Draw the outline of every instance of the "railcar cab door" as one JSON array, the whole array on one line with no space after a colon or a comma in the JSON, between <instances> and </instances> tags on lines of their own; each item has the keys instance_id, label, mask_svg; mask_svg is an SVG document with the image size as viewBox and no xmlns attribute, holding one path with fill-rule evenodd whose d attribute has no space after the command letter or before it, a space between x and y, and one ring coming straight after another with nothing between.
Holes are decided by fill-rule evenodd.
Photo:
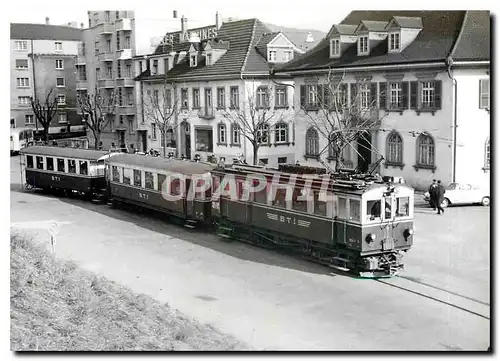
<instances>
[{"instance_id":1,"label":"railcar cab door","mask_svg":"<svg viewBox=\"0 0 500 361\"><path fill-rule=\"evenodd\" d=\"M186 203L186 214L189 218L193 218L199 220L204 220L205 216L209 214L211 205L211 177L209 172L204 174L194 174L186 178L186 183L187 195L185 199Z\"/></svg>"}]
</instances>

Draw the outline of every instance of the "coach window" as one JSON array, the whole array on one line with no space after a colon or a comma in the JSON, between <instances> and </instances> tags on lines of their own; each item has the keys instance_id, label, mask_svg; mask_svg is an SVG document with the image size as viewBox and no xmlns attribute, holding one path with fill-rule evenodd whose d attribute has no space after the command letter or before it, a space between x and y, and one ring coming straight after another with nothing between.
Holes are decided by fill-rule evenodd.
<instances>
[{"instance_id":1,"label":"coach window","mask_svg":"<svg viewBox=\"0 0 500 361\"><path fill-rule=\"evenodd\" d=\"M161 192L163 191L163 186L166 179L166 175L162 174L158 174L157 190Z\"/></svg>"},{"instance_id":2,"label":"coach window","mask_svg":"<svg viewBox=\"0 0 500 361\"><path fill-rule=\"evenodd\" d=\"M342 219L347 219L347 199L342 197L339 197L338 200L338 217Z\"/></svg>"},{"instance_id":3,"label":"coach window","mask_svg":"<svg viewBox=\"0 0 500 361\"><path fill-rule=\"evenodd\" d=\"M68 159L68 173L74 173L72 174L76 173L76 161L72 159Z\"/></svg>"},{"instance_id":4,"label":"coach window","mask_svg":"<svg viewBox=\"0 0 500 361\"><path fill-rule=\"evenodd\" d=\"M392 214L391 197L387 197L385 198L384 213L384 218L386 219L390 219L392 218Z\"/></svg>"},{"instance_id":5,"label":"coach window","mask_svg":"<svg viewBox=\"0 0 500 361\"><path fill-rule=\"evenodd\" d=\"M43 157L39 156L37 156L36 159L36 168L39 169L43 170L44 166L43 167L44 160L43 162Z\"/></svg>"},{"instance_id":6,"label":"coach window","mask_svg":"<svg viewBox=\"0 0 500 361\"><path fill-rule=\"evenodd\" d=\"M301 211L303 212L307 212L307 190L304 188L300 187L296 187L293 191L292 202L292 206L293 210Z\"/></svg>"},{"instance_id":7,"label":"coach window","mask_svg":"<svg viewBox=\"0 0 500 361\"><path fill-rule=\"evenodd\" d=\"M350 205L349 209L350 215L349 219L353 221L360 221L360 200L350 199Z\"/></svg>"},{"instance_id":8,"label":"coach window","mask_svg":"<svg viewBox=\"0 0 500 361\"><path fill-rule=\"evenodd\" d=\"M27 155L26 158L26 167L29 168L33 168L33 156L29 155Z\"/></svg>"},{"instance_id":9,"label":"coach window","mask_svg":"<svg viewBox=\"0 0 500 361\"><path fill-rule=\"evenodd\" d=\"M396 216L398 217L402 217L409 216L409 197L399 197L397 198L396 209Z\"/></svg>"},{"instance_id":10,"label":"coach window","mask_svg":"<svg viewBox=\"0 0 500 361\"><path fill-rule=\"evenodd\" d=\"M266 185L263 189L256 192L254 192L254 202L263 204L267 204L267 200L268 188L269 184L267 182ZM254 180L254 186L257 186L259 181L260 180Z\"/></svg>"},{"instance_id":11,"label":"coach window","mask_svg":"<svg viewBox=\"0 0 500 361\"><path fill-rule=\"evenodd\" d=\"M373 220L380 219L381 217L381 201L379 200L371 200L367 201L367 220Z\"/></svg>"},{"instance_id":12,"label":"coach window","mask_svg":"<svg viewBox=\"0 0 500 361\"><path fill-rule=\"evenodd\" d=\"M148 189L154 189L154 178L153 173L146 171L145 172L145 188Z\"/></svg>"},{"instance_id":13,"label":"coach window","mask_svg":"<svg viewBox=\"0 0 500 361\"><path fill-rule=\"evenodd\" d=\"M286 205L286 188L275 186L276 191L274 195L274 199L270 200L272 201L272 205L278 207L287 208Z\"/></svg>"},{"instance_id":14,"label":"coach window","mask_svg":"<svg viewBox=\"0 0 500 361\"><path fill-rule=\"evenodd\" d=\"M131 176L132 170L128 168L123 168L123 183L126 184L130 185L131 183Z\"/></svg>"},{"instance_id":15,"label":"coach window","mask_svg":"<svg viewBox=\"0 0 500 361\"><path fill-rule=\"evenodd\" d=\"M47 170L53 171L54 169L54 158L50 157L48 157L46 158L47 164Z\"/></svg>"},{"instance_id":16,"label":"coach window","mask_svg":"<svg viewBox=\"0 0 500 361\"><path fill-rule=\"evenodd\" d=\"M82 175L88 175L88 162L86 161L79 161L79 169L80 169L79 173Z\"/></svg>"},{"instance_id":17,"label":"coach window","mask_svg":"<svg viewBox=\"0 0 500 361\"><path fill-rule=\"evenodd\" d=\"M170 183L170 195L177 196L175 195L180 195L180 179L174 177Z\"/></svg>"},{"instance_id":18,"label":"coach window","mask_svg":"<svg viewBox=\"0 0 500 361\"><path fill-rule=\"evenodd\" d=\"M65 159L59 158L57 158L57 171L60 172L65 172Z\"/></svg>"},{"instance_id":19,"label":"coach window","mask_svg":"<svg viewBox=\"0 0 500 361\"><path fill-rule=\"evenodd\" d=\"M120 182L120 176L119 167L115 166L112 166L112 180L115 182Z\"/></svg>"},{"instance_id":20,"label":"coach window","mask_svg":"<svg viewBox=\"0 0 500 361\"><path fill-rule=\"evenodd\" d=\"M321 198L324 198L324 194L320 196L320 192L318 191L314 191L314 214L325 216L326 216L327 210L326 202Z\"/></svg>"},{"instance_id":21,"label":"coach window","mask_svg":"<svg viewBox=\"0 0 500 361\"><path fill-rule=\"evenodd\" d=\"M141 187L141 170L134 169L133 172L134 181L133 185L136 186Z\"/></svg>"}]
</instances>

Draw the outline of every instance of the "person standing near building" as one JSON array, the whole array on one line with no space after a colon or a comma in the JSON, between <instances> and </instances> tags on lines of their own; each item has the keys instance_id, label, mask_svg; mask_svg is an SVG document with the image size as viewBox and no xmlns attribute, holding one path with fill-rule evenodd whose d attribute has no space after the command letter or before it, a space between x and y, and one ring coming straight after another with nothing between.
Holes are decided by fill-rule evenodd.
<instances>
[{"instance_id":1,"label":"person standing near building","mask_svg":"<svg viewBox=\"0 0 500 361\"><path fill-rule=\"evenodd\" d=\"M442 211L444 214L444 210L441 205L444 199L445 189L440 180L438 180L437 189L436 194L437 192L437 204L436 202L437 210L437 214L441 214Z\"/></svg>"},{"instance_id":2,"label":"person standing near building","mask_svg":"<svg viewBox=\"0 0 500 361\"><path fill-rule=\"evenodd\" d=\"M434 179L432 184L430 185L428 190L429 194L431 207L434 209L432 210L436 210L437 198L437 192L438 184L437 184L435 179Z\"/></svg>"}]
</instances>

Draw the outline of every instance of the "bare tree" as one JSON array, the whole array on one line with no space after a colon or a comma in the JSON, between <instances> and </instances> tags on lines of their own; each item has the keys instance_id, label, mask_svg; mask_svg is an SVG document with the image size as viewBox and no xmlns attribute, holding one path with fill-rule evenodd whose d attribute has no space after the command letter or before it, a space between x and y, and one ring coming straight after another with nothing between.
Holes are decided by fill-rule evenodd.
<instances>
[{"instance_id":1,"label":"bare tree","mask_svg":"<svg viewBox=\"0 0 500 361\"><path fill-rule=\"evenodd\" d=\"M173 94L172 88L170 87L166 80L157 88L148 89L142 103L145 116L148 118L150 124L155 124L160 133L162 140L163 156L166 156L167 137L167 133L170 129L175 135L175 130L177 126L176 121L176 115L179 114L179 105L177 99Z\"/></svg>"},{"instance_id":2,"label":"bare tree","mask_svg":"<svg viewBox=\"0 0 500 361\"><path fill-rule=\"evenodd\" d=\"M54 89L50 89L48 92L44 102L40 104L40 100L30 97L31 106L37 120L42 126L43 138L47 144L49 140L49 131L50 125L58 110L58 105L57 96L51 97Z\"/></svg>"},{"instance_id":3,"label":"bare tree","mask_svg":"<svg viewBox=\"0 0 500 361\"><path fill-rule=\"evenodd\" d=\"M324 83L320 82L316 85L308 85L304 86L301 102L301 109L305 112L308 123L327 140L327 146L319 152L319 156L329 148L332 156L335 160L335 171L338 172L344 165L343 153L346 149L351 148L361 156L357 149L353 147L353 143L367 133L373 132L380 128L381 120L377 105L376 83L371 83L365 78L357 77L356 83L351 84L351 96L348 97L347 85L344 81L346 73L336 74L330 69Z\"/></svg>"},{"instance_id":4,"label":"bare tree","mask_svg":"<svg viewBox=\"0 0 500 361\"><path fill-rule=\"evenodd\" d=\"M100 92L102 91L96 88L93 93L85 93L83 94L79 93L77 97L79 109L86 122L87 126L92 132L95 141L94 144L94 148L98 149L100 145L101 134L105 128L109 125L113 118L116 106L116 94L114 91L110 91L105 95Z\"/></svg>"},{"instance_id":5,"label":"bare tree","mask_svg":"<svg viewBox=\"0 0 500 361\"><path fill-rule=\"evenodd\" d=\"M273 87L264 85L256 88L254 81L250 90L247 88L247 98L239 104L230 104L229 110L224 110L221 115L226 119L251 143L253 151L253 164L256 165L258 158L258 151L262 144L266 144L270 142L270 134L272 125L280 122L289 123L293 116L293 107L280 109L275 106L275 100L273 94Z\"/></svg>"}]
</instances>

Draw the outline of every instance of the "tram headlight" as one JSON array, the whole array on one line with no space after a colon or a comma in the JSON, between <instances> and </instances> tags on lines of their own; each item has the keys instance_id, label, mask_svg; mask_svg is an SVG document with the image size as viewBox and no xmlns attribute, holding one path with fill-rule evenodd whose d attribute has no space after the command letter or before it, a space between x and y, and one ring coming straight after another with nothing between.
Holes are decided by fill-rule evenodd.
<instances>
[{"instance_id":1,"label":"tram headlight","mask_svg":"<svg viewBox=\"0 0 500 361\"><path fill-rule=\"evenodd\" d=\"M369 233L366 239L368 243L370 243L376 240L376 235L374 233L370 233L370 235Z\"/></svg>"},{"instance_id":2,"label":"tram headlight","mask_svg":"<svg viewBox=\"0 0 500 361\"><path fill-rule=\"evenodd\" d=\"M409 228L405 230L404 233L405 237L408 237L414 234L414 230L413 228Z\"/></svg>"}]
</instances>

